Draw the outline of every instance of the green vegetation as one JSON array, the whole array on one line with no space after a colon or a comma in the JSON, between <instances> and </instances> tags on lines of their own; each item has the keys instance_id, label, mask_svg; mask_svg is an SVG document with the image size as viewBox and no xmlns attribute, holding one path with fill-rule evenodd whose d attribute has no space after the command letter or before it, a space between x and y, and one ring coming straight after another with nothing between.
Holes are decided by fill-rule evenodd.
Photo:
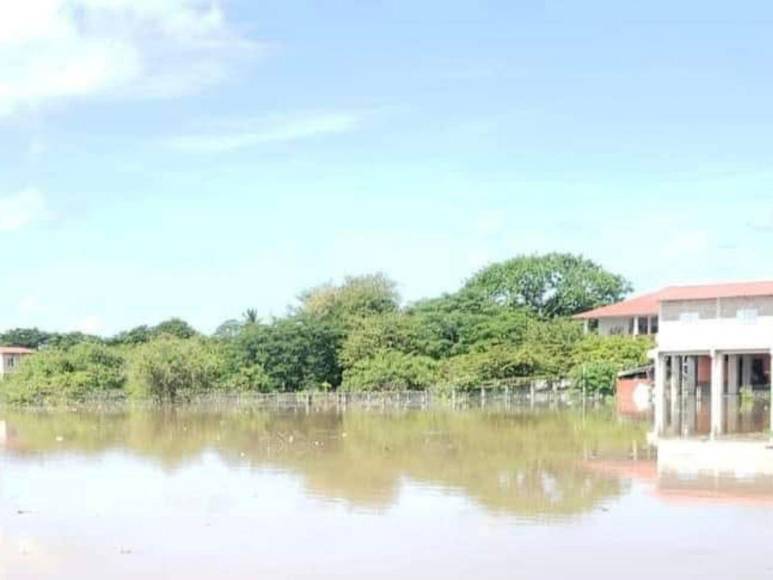
<instances>
[{"instance_id":1,"label":"green vegetation","mask_svg":"<svg viewBox=\"0 0 773 580\"><path fill-rule=\"evenodd\" d=\"M402 306L395 283L381 274L345 278L342 284L325 284L304 292L285 317L263 320L256 309L247 309L240 319L225 321L212 336L203 336L181 319L171 319L154 326L141 326L105 339L87 335L46 333L37 329L15 329L0 335L0 344L31 347L40 351L23 362L21 370L0 384L2 399L12 403L51 403L82 399L97 393L174 400L209 391L258 392L343 389L348 391L458 389L505 386L535 379L551 382L572 379L578 387L606 394L611 391L616 371L644 363L650 344L646 339L584 337L580 325L569 317L577 312L620 300L631 288L624 279L583 258L569 255L522 256L491 266L474 275L458 292Z\"/></svg>"}]
</instances>

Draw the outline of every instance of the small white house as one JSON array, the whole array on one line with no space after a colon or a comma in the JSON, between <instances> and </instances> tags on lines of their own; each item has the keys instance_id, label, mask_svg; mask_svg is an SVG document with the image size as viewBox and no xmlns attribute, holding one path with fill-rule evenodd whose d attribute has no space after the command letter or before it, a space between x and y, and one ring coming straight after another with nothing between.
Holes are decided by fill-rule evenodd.
<instances>
[{"instance_id":1,"label":"small white house","mask_svg":"<svg viewBox=\"0 0 773 580\"><path fill-rule=\"evenodd\" d=\"M0 378L16 370L24 357L28 356L34 353L34 351L30 349L19 347L0 347Z\"/></svg>"}]
</instances>

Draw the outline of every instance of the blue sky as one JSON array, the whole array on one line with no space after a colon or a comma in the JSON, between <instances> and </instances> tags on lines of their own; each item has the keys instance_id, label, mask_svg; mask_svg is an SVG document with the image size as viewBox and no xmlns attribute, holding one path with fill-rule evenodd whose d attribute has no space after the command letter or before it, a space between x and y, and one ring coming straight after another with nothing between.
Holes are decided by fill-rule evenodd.
<instances>
[{"instance_id":1,"label":"blue sky","mask_svg":"<svg viewBox=\"0 0 773 580\"><path fill-rule=\"evenodd\" d=\"M773 130L773 5L763 2L682 2L522 1L259 0L224 2L184 0L32 0L9 7L0 29L0 247L4 248L0 304L0 327L29 326L108 333L178 315L205 331L253 306L265 315L280 314L302 289L349 274L384 271L398 281L406 301L456 289L476 268L517 254L558 250L583 254L630 278L641 291L672 283L773 278Z\"/></svg>"}]
</instances>

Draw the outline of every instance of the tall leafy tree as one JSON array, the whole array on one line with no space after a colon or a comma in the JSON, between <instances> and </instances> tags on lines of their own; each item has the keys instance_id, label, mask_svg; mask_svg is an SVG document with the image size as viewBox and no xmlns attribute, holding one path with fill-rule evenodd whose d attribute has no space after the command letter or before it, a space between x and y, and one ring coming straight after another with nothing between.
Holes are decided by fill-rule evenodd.
<instances>
[{"instance_id":1,"label":"tall leafy tree","mask_svg":"<svg viewBox=\"0 0 773 580\"><path fill-rule=\"evenodd\" d=\"M342 335L336 327L328 322L304 315L298 315L276 320L269 324L246 325L230 345L233 369L244 367L260 367L264 371L272 389L286 391L317 387L325 383L335 388L341 383L341 369L338 356Z\"/></svg>"},{"instance_id":2,"label":"tall leafy tree","mask_svg":"<svg viewBox=\"0 0 773 580\"><path fill-rule=\"evenodd\" d=\"M631 291L631 285L625 278L607 271L593 261L570 254L552 253L544 255L520 256L504 262L493 264L474 275L465 285L464 292L479 296L496 304L513 308L524 308L543 318L570 316L579 312L619 301Z\"/></svg>"},{"instance_id":3,"label":"tall leafy tree","mask_svg":"<svg viewBox=\"0 0 773 580\"><path fill-rule=\"evenodd\" d=\"M347 277L341 285L326 284L313 288L301 294L300 298L300 312L310 316L322 319L347 321L345 320L390 312L398 311L400 299L396 283L381 273L359 276Z\"/></svg>"}]
</instances>

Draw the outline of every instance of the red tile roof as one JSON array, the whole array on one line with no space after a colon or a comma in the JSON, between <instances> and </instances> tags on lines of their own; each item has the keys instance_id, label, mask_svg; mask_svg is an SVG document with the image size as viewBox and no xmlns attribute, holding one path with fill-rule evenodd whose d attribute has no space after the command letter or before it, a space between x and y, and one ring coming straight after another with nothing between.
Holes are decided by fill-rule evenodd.
<instances>
[{"instance_id":1,"label":"red tile roof","mask_svg":"<svg viewBox=\"0 0 773 580\"><path fill-rule=\"evenodd\" d=\"M618 303L602 307L586 312L578 314L574 318L583 320L586 319L591 319L655 315L659 313L660 292L656 292L638 296Z\"/></svg>"},{"instance_id":2,"label":"red tile roof","mask_svg":"<svg viewBox=\"0 0 773 580\"><path fill-rule=\"evenodd\" d=\"M582 320L591 319L653 315L658 314L660 302L669 301L746 297L773 296L773 282L751 282L747 283L733 283L681 286L672 286L656 292L642 295L614 304L578 314L574 318Z\"/></svg>"},{"instance_id":3,"label":"red tile roof","mask_svg":"<svg viewBox=\"0 0 773 580\"><path fill-rule=\"evenodd\" d=\"M31 354L36 351L26 348L20 347L6 347L0 346L0 354Z\"/></svg>"}]
</instances>

